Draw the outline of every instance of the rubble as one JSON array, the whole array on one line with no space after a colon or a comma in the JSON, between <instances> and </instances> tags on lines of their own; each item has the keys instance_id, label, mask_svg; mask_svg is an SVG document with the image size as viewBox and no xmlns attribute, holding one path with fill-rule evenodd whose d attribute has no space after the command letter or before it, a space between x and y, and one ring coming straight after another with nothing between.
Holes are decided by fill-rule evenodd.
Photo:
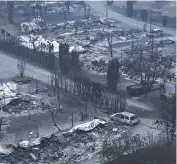
<instances>
[{"instance_id":1,"label":"rubble","mask_svg":"<svg viewBox=\"0 0 177 164\"><path fill-rule=\"evenodd\" d=\"M60 163L64 161L69 164L73 164L83 160L85 160L94 156L101 150L102 143L107 135L112 136L108 139L114 139L121 136L121 133L126 131L125 127L116 124L116 123L108 121L109 122L97 119L78 125L71 129L72 135L63 135L63 133L52 134L51 136L41 137L43 138L38 138L32 141L23 141L15 147L15 144L13 150L8 156L2 153L0 153L1 162L7 162L6 160L10 159L16 163L20 163L21 156L27 163L33 162L44 163ZM99 128L99 124L104 125L104 126ZM78 133L81 129L82 133Z\"/></svg>"},{"instance_id":2,"label":"rubble","mask_svg":"<svg viewBox=\"0 0 177 164\"><path fill-rule=\"evenodd\" d=\"M35 161L39 160L38 159L33 153L30 153L31 158Z\"/></svg>"},{"instance_id":3,"label":"rubble","mask_svg":"<svg viewBox=\"0 0 177 164\"><path fill-rule=\"evenodd\" d=\"M12 145L8 145L4 146L0 145L0 154L4 154L7 155L13 152L14 150L13 146Z\"/></svg>"},{"instance_id":4,"label":"rubble","mask_svg":"<svg viewBox=\"0 0 177 164\"><path fill-rule=\"evenodd\" d=\"M0 86L0 106L1 108L9 104L11 101L16 99L17 97L15 92L17 88L16 89L16 84L11 82L5 83L6 82L2 82Z\"/></svg>"},{"instance_id":5,"label":"rubble","mask_svg":"<svg viewBox=\"0 0 177 164\"><path fill-rule=\"evenodd\" d=\"M32 21L30 22L25 22L21 23L21 29L20 27L21 32L26 33L31 33L33 31L42 31L46 28L46 24L44 23L44 19L43 21L40 17L37 18L32 19Z\"/></svg>"},{"instance_id":6,"label":"rubble","mask_svg":"<svg viewBox=\"0 0 177 164\"><path fill-rule=\"evenodd\" d=\"M175 41L168 39L165 40L165 39L161 40L160 41L160 45L164 47L172 44L175 44Z\"/></svg>"},{"instance_id":7,"label":"rubble","mask_svg":"<svg viewBox=\"0 0 177 164\"><path fill-rule=\"evenodd\" d=\"M96 119L92 120L92 121L81 124L74 127L72 129L65 133L62 134L67 135L77 132L83 132L81 131L86 132L90 131L99 126L105 125L106 123L107 122L102 120Z\"/></svg>"},{"instance_id":8,"label":"rubble","mask_svg":"<svg viewBox=\"0 0 177 164\"><path fill-rule=\"evenodd\" d=\"M32 145L30 145L30 141L23 141L19 143L19 146L22 148L28 148Z\"/></svg>"},{"instance_id":9,"label":"rubble","mask_svg":"<svg viewBox=\"0 0 177 164\"><path fill-rule=\"evenodd\" d=\"M8 112L10 114L27 114L37 112L44 112L49 108L55 108L55 105L50 103L47 99L42 98L38 98L34 95L30 94L19 94L21 93L17 94L16 98L11 100L8 104L3 106L2 108L4 112Z\"/></svg>"}]
</instances>

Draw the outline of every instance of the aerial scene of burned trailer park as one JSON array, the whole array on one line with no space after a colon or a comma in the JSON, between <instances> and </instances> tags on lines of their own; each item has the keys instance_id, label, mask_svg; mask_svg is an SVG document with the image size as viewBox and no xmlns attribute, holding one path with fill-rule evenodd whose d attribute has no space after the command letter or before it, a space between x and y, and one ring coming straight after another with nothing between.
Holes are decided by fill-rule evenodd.
<instances>
[{"instance_id":1,"label":"aerial scene of burned trailer park","mask_svg":"<svg viewBox=\"0 0 177 164\"><path fill-rule=\"evenodd\" d=\"M176 164L176 158L176 1L155 0L147 1L118 1L114 0L82 1L46 1L0 1L0 164Z\"/></svg>"}]
</instances>

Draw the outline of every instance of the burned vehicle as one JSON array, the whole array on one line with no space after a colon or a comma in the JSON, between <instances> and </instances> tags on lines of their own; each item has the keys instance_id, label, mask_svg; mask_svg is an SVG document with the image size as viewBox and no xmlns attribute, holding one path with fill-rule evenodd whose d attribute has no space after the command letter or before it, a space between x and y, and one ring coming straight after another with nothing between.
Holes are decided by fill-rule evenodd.
<instances>
[{"instance_id":1,"label":"burned vehicle","mask_svg":"<svg viewBox=\"0 0 177 164\"><path fill-rule=\"evenodd\" d=\"M163 30L161 29L152 29L151 32L147 33L146 36L151 38L152 37L157 37L162 36L163 32Z\"/></svg>"}]
</instances>

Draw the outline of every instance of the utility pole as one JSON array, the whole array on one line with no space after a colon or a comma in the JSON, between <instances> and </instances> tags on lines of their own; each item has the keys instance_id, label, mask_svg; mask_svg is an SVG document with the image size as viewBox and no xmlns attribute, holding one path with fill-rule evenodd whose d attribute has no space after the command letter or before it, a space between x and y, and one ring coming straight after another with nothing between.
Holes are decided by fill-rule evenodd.
<instances>
[{"instance_id":1,"label":"utility pole","mask_svg":"<svg viewBox=\"0 0 177 164\"><path fill-rule=\"evenodd\" d=\"M132 34L132 39L131 52L132 57L133 55L134 51L133 53L134 45L133 35Z\"/></svg>"},{"instance_id":2,"label":"utility pole","mask_svg":"<svg viewBox=\"0 0 177 164\"><path fill-rule=\"evenodd\" d=\"M122 64L122 51L121 53L121 66Z\"/></svg>"},{"instance_id":3,"label":"utility pole","mask_svg":"<svg viewBox=\"0 0 177 164\"><path fill-rule=\"evenodd\" d=\"M108 34L109 36L109 31L108 18L108 3L106 1L106 23L108 30Z\"/></svg>"},{"instance_id":4,"label":"utility pole","mask_svg":"<svg viewBox=\"0 0 177 164\"><path fill-rule=\"evenodd\" d=\"M73 113L73 109L72 111L72 127L74 126L74 122Z\"/></svg>"},{"instance_id":5,"label":"utility pole","mask_svg":"<svg viewBox=\"0 0 177 164\"><path fill-rule=\"evenodd\" d=\"M67 11L68 10L64 9L64 18L65 24L65 28L66 30L66 25L67 15Z\"/></svg>"}]
</instances>

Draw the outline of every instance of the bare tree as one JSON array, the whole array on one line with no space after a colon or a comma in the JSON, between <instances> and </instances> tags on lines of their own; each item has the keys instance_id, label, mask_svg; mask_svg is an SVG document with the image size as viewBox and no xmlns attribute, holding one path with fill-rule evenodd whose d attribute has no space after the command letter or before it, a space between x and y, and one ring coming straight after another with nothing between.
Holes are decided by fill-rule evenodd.
<instances>
[{"instance_id":1,"label":"bare tree","mask_svg":"<svg viewBox=\"0 0 177 164\"><path fill-rule=\"evenodd\" d=\"M33 47L33 50L36 51L38 47L36 47L36 42L40 42L42 38L42 33L43 35L46 29L46 25L44 21L39 17L37 17L36 19L35 17L35 22L37 26L35 29L33 26L28 30L26 32L29 38L29 43L31 43ZM40 45L41 49L47 46L42 44Z\"/></svg>"},{"instance_id":2,"label":"bare tree","mask_svg":"<svg viewBox=\"0 0 177 164\"><path fill-rule=\"evenodd\" d=\"M161 104L160 119L155 122L155 125L156 123L158 127L163 127L166 133L166 136L169 143L172 142L173 139L175 135L176 127L176 93L173 94L168 96L162 96L161 99Z\"/></svg>"},{"instance_id":3,"label":"bare tree","mask_svg":"<svg viewBox=\"0 0 177 164\"><path fill-rule=\"evenodd\" d=\"M54 108L52 109L49 108L47 109L52 120L54 125L57 129L58 131L62 131L61 130L57 124L56 119L57 114L58 116L59 110L56 108Z\"/></svg>"},{"instance_id":4,"label":"bare tree","mask_svg":"<svg viewBox=\"0 0 177 164\"><path fill-rule=\"evenodd\" d=\"M33 50L36 51L37 49L36 44L37 40L39 42L40 41L40 37L41 37L40 33L36 32L34 31L36 30L32 30L30 33L29 37L29 41L32 45L33 46Z\"/></svg>"},{"instance_id":5,"label":"bare tree","mask_svg":"<svg viewBox=\"0 0 177 164\"><path fill-rule=\"evenodd\" d=\"M26 68L26 64L25 60L21 59L20 59L17 64L18 69L20 74L20 77L24 77L24 75Z\"/></svg>"},{"instance_id":6,"label":"bare tree","mask_svg":"<svg viewBox=\"0 0 177 164\"><path fill-rule=\"evenodd\" d=\"M150 48L154 49L147 52L143 50L145 48L140 46L138 51L137 53L130 56L128 56L128 58L124 60L124 65L126 68L127 73L131 75L132 76L136 76L141 78L141 82L144 87L147 88L151 87L152 83L158 79L159 77L163 78L165 73L170 70L173 66L174 60L173 62L173 57L169 55L164 56L161 51L160 51L156 48Z\"/></svg>"},{"instance_id":7,"label":"bare tree","mask_svg":"<svg viewBox=\"0 0 177 164\"><path fill-rule=\"evenodd\" d=\"M59 132L60 130L60 129L58 125L57 126L56 118L60 111L60 91L59 80L59 76L57 73L55 76L55 80L54 78L55 82L53 87L57 90L56 91L58 103L58 107L53 108L52 109L50 105L50 107L45 107L44 103L42 103L43 108L47 109L48 112L52 120L54 125L57 129ZM53 79L52 77L51 79Z\"/></svg>"}]
</instances>

